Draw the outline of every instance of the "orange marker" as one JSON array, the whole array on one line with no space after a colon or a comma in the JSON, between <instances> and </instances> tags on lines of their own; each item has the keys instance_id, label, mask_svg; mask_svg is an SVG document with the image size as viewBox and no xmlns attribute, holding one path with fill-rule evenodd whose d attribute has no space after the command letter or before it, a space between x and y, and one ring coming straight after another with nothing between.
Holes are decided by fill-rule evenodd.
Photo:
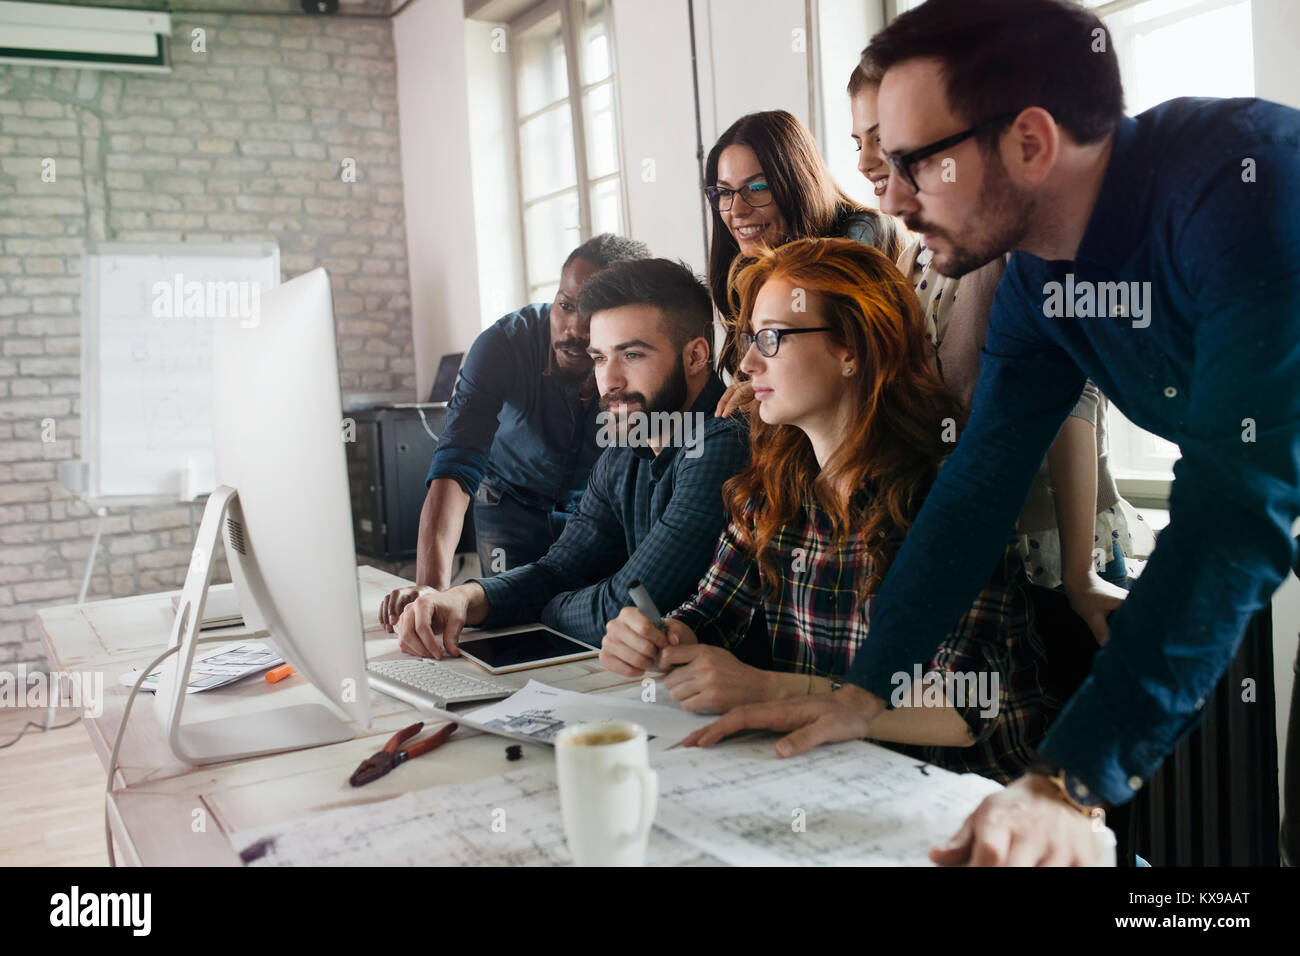
<instances>
[{"instance_id":1,"label":"orange marker","mask_svg":"<svg viewBox=\"0 0 1300 956\"><path fill-rule=\"evenodd\" d=\"M275 683L296 673L294 669L290 664L283 664L272 669L266 672L266 681L269 683Z\"/></svg>"}]
</instances>

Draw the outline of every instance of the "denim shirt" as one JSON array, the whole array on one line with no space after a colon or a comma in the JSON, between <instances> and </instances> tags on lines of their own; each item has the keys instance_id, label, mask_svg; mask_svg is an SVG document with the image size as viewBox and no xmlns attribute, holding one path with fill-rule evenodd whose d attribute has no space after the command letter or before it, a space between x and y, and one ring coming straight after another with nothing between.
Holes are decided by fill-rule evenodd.
<instances>
[{"instance_id":1,"label":"denim shirt","mask_svg":"<svg viewBox=\"0 0 1300 956\"><path fill-rule=\"evenodd\" d=\"M1300 512L1300 111L1259 100L1182 98L1121 121L1095 208L1073 262L1052 262L1016 252L997 290L968 426L946 462L876 598L868 640L849 674L851 680L888 701L892 674L925 661L989 575L1041 460L1089 377L1132 422L1180 446L1167 526L1131 595L1111 617L1109 642L1095 655L1092 672L1050 728L1038 751L1114 803L1127 801L1200 720L1202 707L1234 655L1249 618L1267 603L1296 558L1291 526ZM1116 281L1145 297L1097 315L1095 294ZM1111 306L1119 300L1114 286L1105 289Z\"/></svg>"},{"instance_id":2,"label":"denim shirt","mask_svg":"<svg viewBox=\"0 0 1300 956\"><path fill-rule=\"evenodd\" d=\"M551 354L549 304L531 304L500 319L480 334L464 362L426 480L426 487L436 478L454 478L472 498L485 476L522 504L545 511L576 512L592 466L602 451L596 443L598 403L594 393L584 409L578 385L564 385L544 373Z\"/></svg>"},{"instance_id":3,"label":"denim shirt","mask_svg":"<svg viewBox=\"0 0 1300 956\"><path fill-rule=\"evenodd\" d=\"M726 387L714 374L689 411L704 418L702 438L695 454L669 444L657 456L646 447L608 447L593 470L579 510L569 520L561 536L537 562L477 581L483 588L490 606L483 627L496 627L538 621L598 648L607 625L630 602L627 590L630 583L640 580L661 612L676 607L692 594L707 569L727 517L721 485L749 465L748 429L736 419L718 419L712 414Z\"/></svg>"}]
</instances>

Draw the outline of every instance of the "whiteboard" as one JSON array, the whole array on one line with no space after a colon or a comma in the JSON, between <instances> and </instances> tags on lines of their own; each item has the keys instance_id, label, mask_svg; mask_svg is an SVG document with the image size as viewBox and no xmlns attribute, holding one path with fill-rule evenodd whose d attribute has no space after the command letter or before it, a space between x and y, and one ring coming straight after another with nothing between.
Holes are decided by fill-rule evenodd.
<instances>
[{"instance_id":1,"label":"whiteboard","mask_svg":"<svg viewBox=\"0 0 1300 956\"><path fill-rule=\"evenodd\" d=\"M212 388L212 328L215 321L240 322L246 327L259 321L261 295L279 284L279 249L274 243L216 245L89 242L83 260L82 337L82 458L86 465L86 499L184 500L212 492L214 484L211 414Z\"/></svg>"}]
</instances>

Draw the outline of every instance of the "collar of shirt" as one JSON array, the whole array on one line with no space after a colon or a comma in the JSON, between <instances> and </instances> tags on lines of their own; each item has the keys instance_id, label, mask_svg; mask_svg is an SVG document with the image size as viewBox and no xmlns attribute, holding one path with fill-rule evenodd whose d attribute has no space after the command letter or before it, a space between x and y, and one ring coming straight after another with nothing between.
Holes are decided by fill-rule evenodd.
<instances>
[{"instance_id":1,"label":"collar of shirt","mask_svg":"<svg viewBox=\"0 0 1300 956\"><path fill-rule=\"evenodd\" d=\"M697 399L688 410L687 414L703 413L705 421L713 417L713 413L726 387L715 372L711 372L709 378ZM680 449L680 445L670 445L663 448L659 454L655 455L652 449L646 446L637 446L631 450L640 459L653 459L650 466L650 473L652 480L658 480L670 467Z\"/></svg>"},{"instance_id":2,"label":"collar of shirt","mask_svg":"<svg viewBox=\"0 0 1300 956\"><path fill-rule=\"evenodd\" d=\"M1131 258L1138 244L1144 241L1154 170L1151 164L1144 161L1139 135L1140 124L1136 118L1126 116L1121 119L1115 130L1112 148L1103 182L1083 237L1076 254L1076 260L1115 270Z\"/></svg>"}]
</instances>

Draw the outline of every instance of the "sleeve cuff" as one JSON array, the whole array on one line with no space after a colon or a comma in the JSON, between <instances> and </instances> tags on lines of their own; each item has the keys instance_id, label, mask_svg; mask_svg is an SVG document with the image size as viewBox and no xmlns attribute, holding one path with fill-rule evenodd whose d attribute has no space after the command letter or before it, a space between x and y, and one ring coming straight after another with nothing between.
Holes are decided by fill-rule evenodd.
<instances>
[{"instance_id":1,"label":"sleeve cuff","mask_svg":"<svg viewBox=\"0 0 1300 956\"><path fill-rule=\"evenodd\" d=\"M487 456L462 449L449 448L435 451L426 480L426 489L435 479L448 478L456 480L470 497L474 497L486 471Z\"/></svg>"},{"instance_id":2,"label":"sleeve cuff","mask_svg":"<svg viewBox=\"0 0 1300 956\"><path fill-rule=\"evenodd\" d=\"M488 578L472 578L469 582L477 583L484 591L488 606L486 616L479 626L484 627L504 626L512 623L509 596L511 592L509 581L505 580L503 574Z\"/></svg>"},{"instance_id":3,"label":"sleeve cuff","mask_svg":"<svg viewBox=\"0 0 1300 956\"><path fill-rule=\"evenodd\" d=\"M1159 768L1176 743L1199 724L1202 714L1199 709L1178 724L1171 723L1167 712L1157 706L1143 706L1135 713L1137 701L1129 698L1122 726L1114 717L1122 709L1105 699L1094 680L1089 678L1054 722L1038 749L1040 756L1064 768L1099 793L1108 804L1119 805L1128 802ZM1134 735L1135 727L1157 728L1141 738Z\"/></svg>"}]
</instances>

